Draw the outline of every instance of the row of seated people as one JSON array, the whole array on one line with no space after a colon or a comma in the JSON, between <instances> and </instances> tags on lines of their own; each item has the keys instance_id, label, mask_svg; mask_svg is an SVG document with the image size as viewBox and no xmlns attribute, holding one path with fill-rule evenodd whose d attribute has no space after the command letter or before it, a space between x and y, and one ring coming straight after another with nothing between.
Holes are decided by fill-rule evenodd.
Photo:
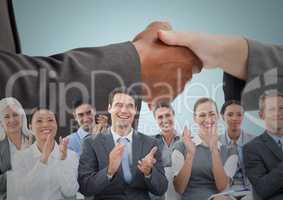
<instances>
[{"instance_id":1,"label":"row of seated people","mask_svg":"<svg viewBox=\"0 0 283 200\"><path fill-rule=\"evenodd\" d=\"M188 200L195 199L199 200L214 199L267 199L278 200L283 198L282 183L283 151L282 147L283 137L283 95L275 90L266 91L259 100L259 114L264 123L266 129L258 138L242 130L241 126L244 115L244 109L238 101L229 101L224 103L219 114L216 104L211 98L201 98L195 103L193 111L193 120L198 126L198 133L192 136L189 130L185 127L182 134L178 134L175 128L175 113L170 104L163 102L156 103L153 113L161 132L153 137L147 136L133 129L132 124L137 111L135 96L125 89L118 89L109 95L109 106L108 111L111 116L111 126L107 128L107 120L106 116L99 116L95 121L95 111L89 103L79 100L74 105L74 116L80 127L77 131L62 139L57 144L55 140L58 124L55 113L47 108L35 108L32 113L27 128L27 120L24 110L19 102L13 98L5 98L0 101L0 120L2 129L0 135L0 199L22 200L41 199L45 200L74 199L78 198L78 191L88 199L163 199L172 200L179 199ZM218 135L217 125L221 115L227 127L225 134Z\"/></svg>"}]
</instances>

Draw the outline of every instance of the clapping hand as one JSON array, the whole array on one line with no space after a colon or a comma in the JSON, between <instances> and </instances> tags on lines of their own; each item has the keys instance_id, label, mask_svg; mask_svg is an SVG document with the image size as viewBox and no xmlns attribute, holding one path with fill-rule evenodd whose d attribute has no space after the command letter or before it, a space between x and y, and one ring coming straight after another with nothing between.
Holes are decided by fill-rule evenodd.
<instances>
[{"instance_id":1,"label":"clapping hand","mask_svg":"<svg viewBox=\"0 0 283 200\"><path fill-rule=\"evenodd\" d=\"M184 130L183 131L183 142L185 143L187 151L188 151L188 154L193 155L195 154L196 148L196 147L193 141L192 142L192 138L190 130L185 126Z\"/></svg>"},{"instance_id":2,"label":"clapping hand","mask_svg":"<svg viewBox=\"0 0 283 200\"><path fill-rule=\"evenodd\" d=\"M154 157L156 153L158 148L155 145L151 150L143 159L138 161L138 165L137 166L140 171L146 176L149 176L151 173L153 166L155 165L156 161L155 157Z\"/></svg>"},{"instance_id":3,"label":"clapping hand","mask_svg":"<svg viewBox=\"0 0 283 200\"><path fill-rule=\"evenodd\" d=\"M69 141L69 140L68 138L64 138L60 137L59 140L59 144L60 158L61 160L65 160L67 156L67 149Z\"/></svg>"},{"instance_id":4,"label":"clapping hand","mask_svg":"<svg viewBox=\"0 0 283 200\"><path fill-rule=\"evenodd\" d=\"M121 163L124 150L124 145L122 144L117 144L112 150L109 155L109 162L107 174L110 176L113 176L117 171Z\"/></svg>"}]
</instances>

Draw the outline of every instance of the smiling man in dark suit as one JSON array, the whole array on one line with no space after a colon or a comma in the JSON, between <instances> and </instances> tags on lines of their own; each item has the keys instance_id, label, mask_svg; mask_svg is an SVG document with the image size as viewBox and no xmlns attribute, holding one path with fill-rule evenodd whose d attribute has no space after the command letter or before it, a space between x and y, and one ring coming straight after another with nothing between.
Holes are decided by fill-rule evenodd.
<instances>
[{"instance_id":1,"label":"smiling man in dark suit","mask_svg":"<svg viewBox=\"0 0 283 200\"><path fill-rule=\"evenodd\" d=\"M243 150L244 160L247 175L254 188L254 199L271 200L279 200L283 199L283 146L282 148L283 140L283 94L275 90L267 90L260 98L259 102L260 116L264 123L266 129L264 133L245 145Z\"/></svg>"},{"instance_id":2,"label":"smiling man in dark suit","mask_svg":"<svg viewBox=\"0 0 283 200\"><path fill-rule=\"evenodd\" d=\"M82 151L79 164L79 175L78 179L80 186L80 192L87 196L94 196L95 200L149 200L148 192L158 195L163 195L167 189L168 182L165 176L164 168L161 163L161 153L158 147L158 143L154 138L142 134L132 128L132 124L137 111L136 105L137 101L133 93L124 89L116 89L110 94L108 111L111 115L112 126L104 134L100 134L95 137L90 136L85 139L82 145Z\"/></svg>"}]
</instances>

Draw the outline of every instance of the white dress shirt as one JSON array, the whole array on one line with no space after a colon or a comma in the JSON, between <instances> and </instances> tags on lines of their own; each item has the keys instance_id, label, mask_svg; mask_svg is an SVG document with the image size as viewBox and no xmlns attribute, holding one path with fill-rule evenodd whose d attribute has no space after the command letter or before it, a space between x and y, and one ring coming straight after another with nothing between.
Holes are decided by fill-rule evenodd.
<instances>
[{"instance_id":1,"label":"white dress shirt","mask_svg":"<svg viewBox=\"0 0 283 200\"><path fill-rule=\"evenodd\" d=\"M7 194L8 199L19 200L53 200L72 199L78 190L79 186L77 182L77 177L78 159L75 152L68 150L66 160L60 160L59 146L55 143L54 148L49 157L47 164L44 164L40 161L41 157L41 153L38 148L36 143L24 150L19 152L15 155L13 170L8 174L7 187Z\"/></svg>"},{"instance_id":2,"label":"white dress shirt","mask_svg":"<svg viewBox=\"0 0 283 200\"><path fill-rule=\"evenodd\" d=\"M121 137L119 134L114 131L112 127L111 126L111 131L113 138L115 146L118 144L118 140L121 138L127 138L129 142L129 159L131 166L133 162L132 150L133 136L133 129L131 129L130 133L126 136Z\"/></svg>"}]
</instances>

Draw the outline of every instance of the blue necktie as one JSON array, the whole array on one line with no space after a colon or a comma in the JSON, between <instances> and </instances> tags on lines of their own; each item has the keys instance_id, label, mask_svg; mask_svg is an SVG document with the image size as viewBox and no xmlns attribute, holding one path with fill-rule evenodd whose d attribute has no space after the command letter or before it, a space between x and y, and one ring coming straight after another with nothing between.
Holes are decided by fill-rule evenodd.
<instances>
[{"instance_id":1,"label":"blue necktie","mask_svg":"<svg viewBox=\"0 0 283 200\"><path fill-rule=\"evenodd\" d=\"M129 159L129 150L130 146L129 141L127 138L120 138L119 141L119 143L124 145L124 150L122 158L122 166L123 174L125 182L129 184L132 180L132 176L130 168Z\"/></svg>"}]
</instances>

